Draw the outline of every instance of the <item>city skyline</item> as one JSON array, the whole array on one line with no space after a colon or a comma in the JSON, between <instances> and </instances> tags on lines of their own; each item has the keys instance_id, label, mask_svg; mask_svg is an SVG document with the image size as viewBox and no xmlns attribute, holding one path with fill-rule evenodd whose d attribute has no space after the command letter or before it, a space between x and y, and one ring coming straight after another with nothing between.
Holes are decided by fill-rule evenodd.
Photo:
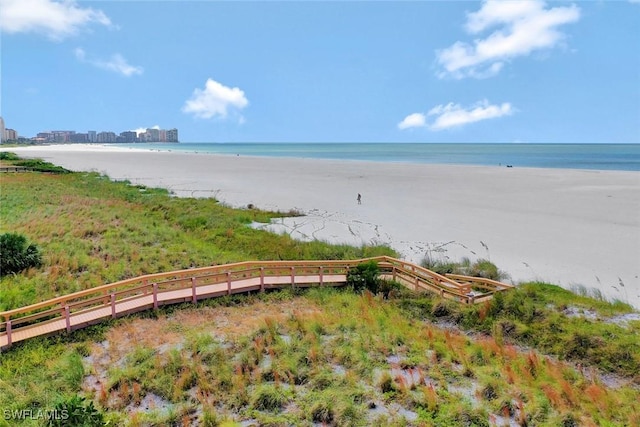
<instances>
[{"instance_id":1,"label":"city skyline","mask_svg":"<svg viewBox=\"0 0 640 427\"><path fill-rule=\"evenodd\" d=\"M178 129L174 128L170 129L161 129L157 127L152 128L122 131L118 134L112 131L99 131L89 130L85 133L68 130L52 130L38 133L35 137L29 138L35 142L59 142L82 143L86 142L91 143L124 143L147 142L179 142L178 135Z\"/></svg>"},{"instance_id":2,"label":"city skyline","mask_svg":"<svg viewBox=\"0 0 640 427\"><path fill-rule=\"evenodd\" d=\"M10 128L6 128L4 119L0 115L0 142L16 140L34 142L51 142L74 143L113 143L156 142L179 142L178 133L178 128L162 129L158 126L152 128L128 130L123 131L118 134L112 131L101 131L89 130L86 132L78 132L74 130L54 130L42 131L33 136L28 136L20 134L17 130Z\"/></svg>"},{"instance_id":3,"label":"city skyline","mask_svg":"<svg viewBox=\"0 0 640 427\"><path fill-rule=\"evenodd\" d=\"M2 91L0 111L11 128L34 136L41 128L54 129L147 129L166 122L182 130L181 140L192 142L419 142L640 143L640 52L640 40L636 36L640 21L640 1L599 2L487 1L429 2L229 2L193 1L105 2L37 0L1 0L0 25L2 32Z\"/></svg>"}]
</instances>

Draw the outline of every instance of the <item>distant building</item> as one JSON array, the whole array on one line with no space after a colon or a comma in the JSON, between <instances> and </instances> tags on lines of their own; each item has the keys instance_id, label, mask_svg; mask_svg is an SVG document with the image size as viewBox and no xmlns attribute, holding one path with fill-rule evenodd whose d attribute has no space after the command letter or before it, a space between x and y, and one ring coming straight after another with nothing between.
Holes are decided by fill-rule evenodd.
<instances>
[{"instance_id":1,"label":"distant building","mask_svg":"<svg viewBox=\"0 0 640 427\"><path fill-rule=\"evenodd\" d=\"M97 138L96 142L101 143L114 143L117 141L117 137L115 133L113 132L101 132L97 134Z\"/></svg>"},{"instance_id":2,"label":"distant building","mask_svg":"<svg viewBox=\"0 0 640 427\"><path fill-rule=\"evenodd\" d=\"M76 143L85 143L89 142L88 138L88 134L84 133L75 133L70 135L69 136L69 142Z\"/></svg>"},{"instance_id":3,"label":"distant building","mask_svg":"<svg viewBox=\"0 0 640 427\"><path fill-rule=\"evenodd\" d=\"M53 136L51 133L47 132L41 132L37 134L36 139L39 141L45 142L49 142L53 141Z\"/></svg>"},{"instance_id":4,"label":"distant building","mask_svg":"<svg viewBox=\"0 0 640 427\"><path fill-rule=\"evenodd\" d=\"M6 138L5 137L5 125L4 120L1 116L0 119L0 143L1 143L5 142Z\"/></svg>"},{"instance_id":5,"label":"distant building","mask_svg":"<svg viewBox=\"0 0 640 427\"><path fill-rule=\"evenodd\" d=\"M18 139L18 134L16 130L8 128L6 128L4 133L5 135L4 141L14 140L14 141Z\"/></svg>"},{"instance_id":6,"label":"distant building","mask_svg":"<svg viewBox=\"0 0 640 427\"><path fill-rule=\"evenodd\" d=\"M178 130L175 128L174 128L166 131L166 142L179 142L178 137Z\"/></svg>"},{"instance_id":7,"label":"distant building","mask_svg":"<svg viewBox=\"0 0 640 427\"><path fill-rule=\"evenodd\" d=\"M90 130L87 132L88 138L88 142L94 143L97 142L97 132L95 131Z\"/></svg>"},{"instance_id":8,"label":"distant building","mask_svg":"<svg viewBox=\"0 0 640 427\"><path fill-rule=\"evenodd\" d=\"M75 131L63 130L54 130L50 132L52 135L52 141L55 142L71 142L71 135L75 134L76 132Z\"/></svg>"},{"instance_id":9,"label":"distant building","mask_svg":"<svg viewBox=\"0 0 640 427\"><path fill-rule=\"evenodd\" d=\"M122 142L126 143L133 143L138 141L137 134L135 131L123 131L125 132L121 132L119 138L123 138L122 139ZM121 141L117 141L120 142L121 142Z\"/></svg>"},{"instance_id":10,"label":"distant building","mask_svg":"<svg viewBox=\"0 0 640 427\"><path fill-rule=\"evenodd\" d=\"M149 136L149 142L159 142L160 140L160 133L159 129L152 128L148 128L146 132Z\"/></svg>"}]
</instances>

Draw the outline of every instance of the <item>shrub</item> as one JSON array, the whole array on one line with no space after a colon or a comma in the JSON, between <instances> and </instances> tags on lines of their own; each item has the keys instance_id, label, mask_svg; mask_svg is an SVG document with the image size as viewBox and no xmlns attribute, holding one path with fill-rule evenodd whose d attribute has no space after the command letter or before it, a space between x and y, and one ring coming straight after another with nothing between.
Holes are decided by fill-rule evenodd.
<instances>
[{"instance_id":1,"label":"shrub","mask_svg":"<svg viewBox=\"0 0 640 427\"><path fill-rule=\"evenodd\" d=\"M27 160L22 160L15 162L16 165L28 168L34 171L51 173L62 174L66 174L71 172L64 168L42 160L40 159L29 159Z\"/></svg>"},{"instance_id":2,"label":"shrub","mask_svg":"<svg viewBox=\"0 0 640 427\"><path fill-rule=\"evenodd\" d=\"M378 273L379 275L379 269L377 263L373 261L369 261L361 264L352 269L350 269L347 275L347 285L353 288L353 291L360 292L366 289L375 294L378 292L379 282Z\"/></svg>"},{"instance_id":3,"label":"shrub","mask_svg":"<svg viewBox=\"0 0 640 427\"><path fill-rule=\"evenodd\" d=\"M496 265L489 261L484 259L480 259L469 267L468 275L478 277L494 280L502 280L506 275L498 269Z\"/></svg>"},{"instance_id":4,"label":"shrub","mask_svg":"<svg viewBox=\"0 0 640 427\"><path fill-rule=\"evenodd\" d=\"M6 160L10 161L17 160L20 158L14 153L10 152L0 152L0 160Z\"/></svg>"},{"instance_id":5,"label":"shrub","mask_svg":"<svg viewBox=\"0 0 640 427\"><path fill-rule=\"evenodd\" d=\"M439 274L444 275L450 273L459 273L459 265L455 262L439 260L434 258L427 253L420 263L421 266Z\"/></svg>"},{"instance_id":6,"label":"shrub","mask_svg":"<svg viewBox=\"0 0 640 427\"><path fill-rule=\"evenodd\" d=\"M42 261L39 249L33 244L27 245L27 241L25 237L16 233L5 233L0 236L0 276L16 273L31 267L37 267L41 265Z\"/></svg>"},{"instance_id":7,"label":"shrub","mask_svg":"<svg viewBox=\"0 0 640 427\"><path fill-rule=\"evenodd\" d=\"M104 415L95 408L93 402L85 403L85 398L75 395L69 399L58 403L53 411L56 416L48 422L48 426L54 427L61 426L71 426L96 427L105 425Z\"/></svg>"}]
</instances>

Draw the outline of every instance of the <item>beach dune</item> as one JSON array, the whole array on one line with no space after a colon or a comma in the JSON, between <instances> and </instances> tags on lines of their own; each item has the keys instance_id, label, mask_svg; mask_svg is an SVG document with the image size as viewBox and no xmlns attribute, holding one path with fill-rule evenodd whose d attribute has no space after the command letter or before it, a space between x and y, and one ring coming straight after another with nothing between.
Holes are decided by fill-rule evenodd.
<instances>
[{"instance_id":1,"label":"beach dune","mask_svg":"<svg viewBox=\"0 0 640 427\"><path fill-rule=\"evenodd\" d=\"M285 232L296 238L355 244L388 244L408 260L419 261L426 255L436 259L457 261L462 257L489 259L509 274L514 282L536 280L557 284L567 288L583 287L599 289L608 299L619 299L640 308L640 172L462 166L214 155L198 153L163 152L103 146L67 145L10 148L23 157L38 157L75 171L96 171L118 180L126 179L136 184L167 188L178 196L213 197L231 206L242 207L252 204L259 208L286 211L296 209L306 216L278 219L267 225L255 225L277 232ZM355 201L358 193L362 194L362 204Z\"/></svg>"}]
</instances>

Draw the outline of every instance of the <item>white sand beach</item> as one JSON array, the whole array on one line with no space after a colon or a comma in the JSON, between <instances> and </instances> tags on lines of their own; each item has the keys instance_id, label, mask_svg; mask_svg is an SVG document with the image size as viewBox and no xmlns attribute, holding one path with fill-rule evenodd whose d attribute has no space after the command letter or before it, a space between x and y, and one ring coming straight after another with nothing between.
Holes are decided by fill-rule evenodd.
<instances>
[{"instance_id":1,"label":"white sand beach","mask_svg":"<svg viewBox=\"0 0 640 427\"><path fill-rule=\"evenodd\" d=\"M232 206L245 207L250 203L260 208L287 211L293 208L304 213L303 217L280 219L265 227L273 231L290 233L295 238L324 240L357 245L377 243L389 244L408 260L419 261L427 254L434 258L458 260L462 257L488 258L509 274L514 282L540 280L571 288L578 285L600 289L605 297L620 299L640 308L640 172L634 172L433 165L214 155L149 151L105 146L66 145L10 148L23 157L38 157L75 171L95 171L119 180L127 179L136 184L167 188L179 196L212 197ZM356 203L357 193L362 193L362 205Z\"/></svg>"}]
</instances>

